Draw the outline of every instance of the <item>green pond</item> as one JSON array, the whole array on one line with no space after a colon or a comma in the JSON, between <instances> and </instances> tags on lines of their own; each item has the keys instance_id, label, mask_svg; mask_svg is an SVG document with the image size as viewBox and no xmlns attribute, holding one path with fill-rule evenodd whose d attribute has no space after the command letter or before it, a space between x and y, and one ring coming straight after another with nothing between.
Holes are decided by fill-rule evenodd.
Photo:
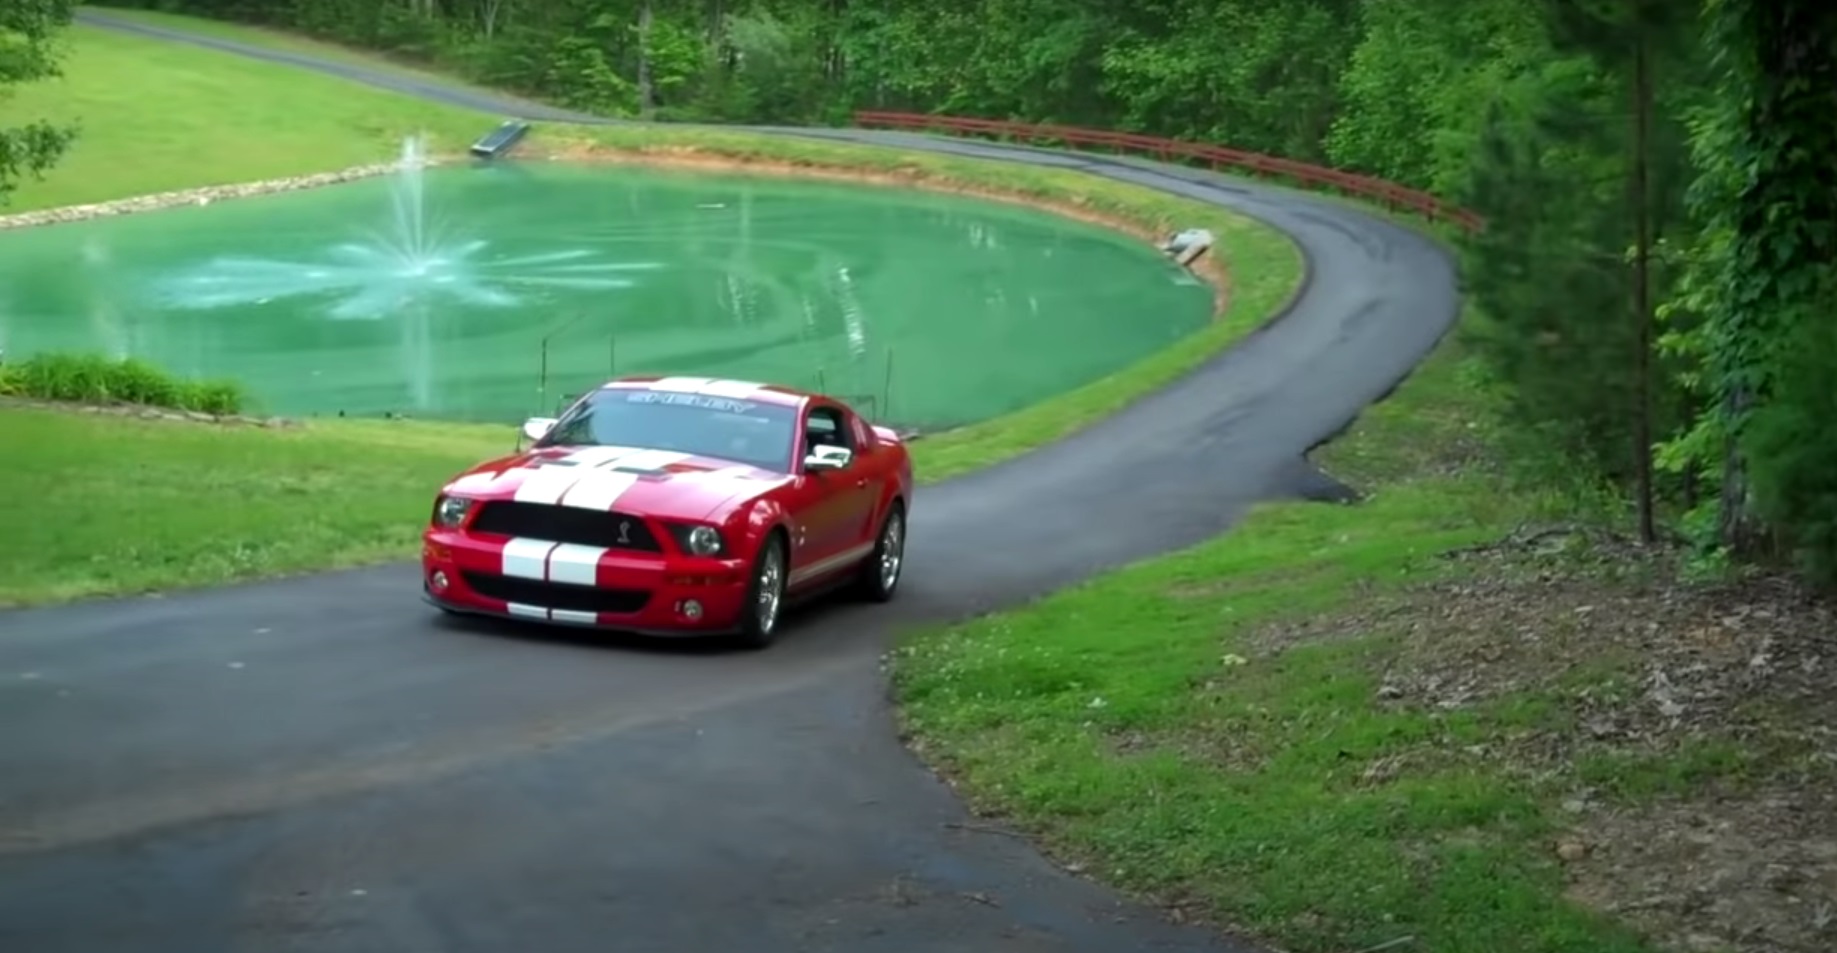
<instances>
[{"instance_id":1,"label":"green pond","mask_svg":"<svg viewBox=\"0 0 1837 953\"><path fill-rule=\"evenodd\" d=\"M246 383L261 410L285 415L378 414L498 421L544 412L616 372L730 377L817 388L852 400L878 419L929 429L983 420L1077 387L1167 346L1209 320L1210 290L1143 242L1033 210L945 195L839 184L542 163L419 168L410 157L396 174L331 187L0 233L0 343L9 359L50 350L132 355L187 376L231 377Z\"/></svg>"}]
</instances>

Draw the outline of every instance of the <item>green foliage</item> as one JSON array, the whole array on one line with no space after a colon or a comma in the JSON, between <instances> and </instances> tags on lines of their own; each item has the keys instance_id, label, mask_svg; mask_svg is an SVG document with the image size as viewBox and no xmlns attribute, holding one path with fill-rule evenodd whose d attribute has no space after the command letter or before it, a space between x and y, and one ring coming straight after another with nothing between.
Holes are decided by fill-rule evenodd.
<instances>
[{"instance_id":1,"label":"green foliage","mask_svg":"<svg viewBox=\"0 0 1837 953\"><path fill-rule=\"evenodd\" d=\"M1796 327L1773 367L1769 399L1756 408L1747 423L1743 447L1749 455L1750 479L1758 515L1780 530L1804 570L1818 583L1837 584L1837 441L1831 438L1837 415L1837 327L1827 312ZM1832 281L1827 267L1827 290L1821 299L1827 303L1837 299L1837 281Z\"/></svg>"},{"instance_id":2,"label":"green foliage","mask_svg":"<svg viewBox=\"0 0 1837 953\"><path fill-rule=\"evenodd\" d=\"M245 405L245 392L237 382L228 380L188 381L134 358L113 360L94 355L42 353L16 363L0 364L0 395L61 402L93 404L131 404L220 415L238 414Z\"/></svg>"},{"instance_id":3,"label":"green foliage","mask_svg":"<svg viewBox=\"0 0 1837 953\"><path fill-rule=\"evenodd\" d=\"M56 45L57 32L71 21L73 0L6 0L0 3L0 104L5 104L10 86L53 78L59 75L59 52ZM0 204L4 203L22 177L40 175L52 166L76 138L76 127L47 120L37 120L0 129Z\"/></svg>"},{"instance_id":4,"label":"green foliage","mask_svg":"<svg viewBox=\"0 0 1837 953\"><path fill-rule=\"evenodd\" d=\"M1667 346L1700 358L1702 370L1688 381L1709 410L1664 455L1671 466L1722 478L1718 544L1748 550L1759 547L1752 520L1759 516L1784 533L1802 563L1825 581L1837 581L1837 501L1827 491L1837 435L1829 426L1829 382L1837 372L1837 351L1820 325L1829 323L1837 255L1837 132L1829 119L1837 105L1837 8L1814 2L1757 3L1752 0L1710 0L1707 41L1719 67L1717 96L1693 123L1699 176L1690 199L1701 230L1689 257L1689 275L1673 305L1700 318L1701 324L1672 333Z\"/></svg>"}]
</instances>

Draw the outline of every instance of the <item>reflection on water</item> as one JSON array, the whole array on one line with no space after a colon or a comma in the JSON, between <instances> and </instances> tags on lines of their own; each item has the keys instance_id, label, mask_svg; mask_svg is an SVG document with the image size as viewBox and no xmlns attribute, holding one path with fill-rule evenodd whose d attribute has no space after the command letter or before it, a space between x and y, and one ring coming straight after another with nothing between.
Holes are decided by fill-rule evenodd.
<instances>
[{"instance_id":1,"label":"reflection on water","mask_svg":"<svg viewBox=\"0 0 1837 953\"><path fill-rule=\"evenodd\" d=\"M543 165L426 169L417 144L408 144L394 176L315 190L0 235L0 348L128 353L192 376L234 376L249 385L267 411L287 414L408 412L423 415L512 421L618 372L725 376L813 387L898 408L899 422L934 427L987 417L1089 381L1160 347L1204 322L1209 297L1147 247L1102 231L1023 210L964 199L839 186Z\"/></svg>"}]
</instances>

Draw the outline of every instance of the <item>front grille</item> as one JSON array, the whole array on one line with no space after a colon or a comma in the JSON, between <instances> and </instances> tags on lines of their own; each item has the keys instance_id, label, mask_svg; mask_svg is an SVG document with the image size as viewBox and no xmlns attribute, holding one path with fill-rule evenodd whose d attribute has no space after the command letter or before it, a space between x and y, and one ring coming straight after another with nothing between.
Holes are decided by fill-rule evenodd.
<instances>
[{"instance_id":1,"label":"front grille","mask_svg":"<svg viewBox=\"0 0 1837 953\"><path fill-rule=\"evenodd\" d=\"M508 602L568 611L622 614L636 613L645 606L652 593L642 590L614 589L551 582L464 570L462 577L472 590L483 596Z\"/></svg>"},{"instance_id":2,"label":"front grille","mask_svg":"<svg viewBox=\"0 0 1837 953\"><path fill-rule=\"evenodd\" d=\"M618 549L661 552L661 546L644 520L631 514L582 509L577 507L514 501L491 501L483 504L470 526L472 532L531 538L548 541Z\"/></svg>"}]
</instances>

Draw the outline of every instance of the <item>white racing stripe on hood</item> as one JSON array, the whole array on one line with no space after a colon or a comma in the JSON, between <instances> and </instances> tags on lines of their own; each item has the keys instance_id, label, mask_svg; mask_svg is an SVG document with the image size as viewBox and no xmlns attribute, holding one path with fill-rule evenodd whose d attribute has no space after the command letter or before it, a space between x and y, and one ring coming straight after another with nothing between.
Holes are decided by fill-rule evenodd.
<instances>
[{"instance_id":1,"label":"white racing stripe on hood","mask_svg":"<svg viewBox=\"0 0 1837 953\"><path fill-rule=\"evenodd\" d=\"M576 465L586 467L597 467L612 463L632 454L643 452L640 448L617 445L605 445L580 448L559 459L559 463Z\"/></svg>"},{"instance_id":2,"label":"white racing stripe on hood","mask_svg":"<svg viewBox=\"0 0 1837 953\"><path fill-rule=\"evenodd\" d=\"M619 458L610 465L615 470L648 472L663 470L669 466L687 460L692 455L680 452L661 450L641 450Z\"/></svg>"},{"instance_id":3,"label":"white racing stripe on hood","mask_svg":"<svg viewBox=\"0 0 1837 953\"><path fill-rule=\"evenodd\" d=\"M555 504L581 477L583 470L577 467L557 466L528 468L527 475L514 494L514 500L521 502Z\"/></svg>"},{"instance_id":4,"label":"white racing stripe on hood","mask_svg":"<svg viewBox=\"0 0 1837 953\"><path fill-rule=\"evenodd\" d=\"M501 474L492 472L471 473L454 481L446 489L451 492L481 492L488 491L497 480Z\"/></svg>"},{"instance_id":5,"label":"white racing stripe on hood","mask_svg":"<svg viewBox=\"0 0 1837 953\"><path fill-rule=\"evenodd\" d=\"M611 445L581 448L557 459L520 468L526 476L513 497L520 502L557 504L584 476L596 472L595 467L607 464L629 455L640 452L638 448Z\"/></svg>"},{"instance_id":6,"label":"white racing stripe on hood","mask_svg":"<svg viewBox=\"0 0 1837 953\"><path fill-rule=\"evenodd\" d=\"M578 474L578 478L558 501L560 505L590 510L607 511L613 509L616 502L639 478L636 474L621 472L590 469Z\"/></svg>"}]
</instances>

